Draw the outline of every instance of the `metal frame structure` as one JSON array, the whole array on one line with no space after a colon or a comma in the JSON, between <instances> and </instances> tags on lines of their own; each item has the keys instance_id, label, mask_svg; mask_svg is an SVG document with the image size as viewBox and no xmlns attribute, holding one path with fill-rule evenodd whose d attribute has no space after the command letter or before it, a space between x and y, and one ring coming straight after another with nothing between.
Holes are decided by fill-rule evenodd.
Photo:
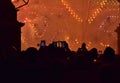
<instances>
[{"instance_id":1,"label":"metal frame structure","mask_svg":"<svg viewBox=\"0 0 120 83\"><path fill-rule=\"evenodd\" d=\"M25 1L27 0L23 0L24 4L23 4L15 8L18 9L28 4L29 2L29 0Z\"/></svg>"}]
</instances>

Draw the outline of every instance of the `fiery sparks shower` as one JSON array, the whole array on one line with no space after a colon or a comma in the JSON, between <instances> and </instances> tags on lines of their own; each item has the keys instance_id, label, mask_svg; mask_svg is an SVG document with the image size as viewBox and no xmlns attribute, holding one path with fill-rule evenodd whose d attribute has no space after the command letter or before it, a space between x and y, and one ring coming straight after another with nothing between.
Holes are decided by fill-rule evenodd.
<instances>
[{"instance_id":1,"label":"fiery sparks shower","mask_svg":"<svg viewBox=\"0 0 120 83\"><path fill-rule=\"evenodd\" d=\"M25 25L22 29L22 38L21 36L22 44L22 50L23 50L29 47L37 47L37 43L38 45L41 40L46 40L47 44L51 43L53 41L60 40L64 40L68 42L69 46L72 50L76 50L80 47L82 42L86 42L88 49L90 49L93 47L95 47L99 49L100 50L104 50L105 47L110 45L112 47L115 49L117 49L117 44L116 46L117 39L116 34L114 31L116 28L118 24L119 10L119 4L117 0L70 0L30 0L29 4L26 6L20 9L19 13L18 14L18 20L23 22L26 24ZM22 0L12 0L16 7L23 3Z\"/></svg>"}]
</instances>

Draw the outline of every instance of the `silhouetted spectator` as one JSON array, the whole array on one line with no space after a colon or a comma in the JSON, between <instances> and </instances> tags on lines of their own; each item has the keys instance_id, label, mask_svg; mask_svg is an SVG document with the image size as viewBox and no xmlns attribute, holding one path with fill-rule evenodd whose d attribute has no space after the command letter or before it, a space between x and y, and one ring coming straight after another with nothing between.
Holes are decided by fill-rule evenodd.
<instances>
[{"instance_id":1,"label":"silhouetted spectator","mask_svg":"<svg viewBox=\"0 0 120 83\"><path fill-rule=\"evenodd\" d=\"M89 51L88 56L90 61L93 62L96 58L97 60L98 54L98 52L96 48L93 48Z\"/></svg>"},{"instance_id":2,"label":"silhouetted spectator","mask_svg":"<svg viewBox=\"0 0 120 83\"><path fill-rule=\"evenodd\" d=\"M32 47L31 47L27 49L25 53L26 59L29 63L30 62L34 63L35 59L35 58L38 54L38 52L36 48Z\"/></svg>"},{"instance_id":3,"label":"silhouetted spectator","mask_svg":"<svg viewBox=\"0 0 120 83\"><path fill-rule=\"evenodd\" d=\"M88 52L87 47L86 49L86 44L84 43L82 43L81 50L83 54L87 54Z\"/></svg>"},{"instance_id":4,"label":"silhouetted spectator","mask_svg":"<svg viewBox=\"0 0 120 83\"><path fill-rule=\"evenodd\" d=\"M103 57L103 61L106 62L110 62L114 61L115 57L115 52L111 47L107 47L104 52Z\"/></svg>"},{"instance_id":5,"label":"silhouetted spectator","mask_svg":"<svg viewBox=\"0 0 120 83\"><path fill-rule=\"evenodd\" d=\"M113 83L114 82L113 79L114 81L114 76L113 76L115 71L114 70L114 66L115 56L115 52L111 47L107 47L104 51L103 58L101 66L101 77L103 81L103 83Z\"/></svg>"},{"instance_id":6,"label":"silhouetted spectator","mask_svg":"<svg viewBox=\"0 0 120 83\"><path fill-rule=\"evenodd\" d=\"M78 56L86 56L88 52L87 47L86 49L86 44L84 43L83 42L81 47L80 49L79 47L77 52Z\"/></svg>"}]
</instances>

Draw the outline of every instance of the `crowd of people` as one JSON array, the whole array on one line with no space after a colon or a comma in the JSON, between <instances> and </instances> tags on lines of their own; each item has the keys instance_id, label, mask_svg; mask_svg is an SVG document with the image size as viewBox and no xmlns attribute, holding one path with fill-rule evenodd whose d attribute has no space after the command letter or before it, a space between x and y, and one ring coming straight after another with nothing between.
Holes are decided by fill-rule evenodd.
<instances>
[{"instance_id":1,"label":"crowd of people","mask_svg":"<svg viewBox=\"0 0 120 83\"><path fill-rule=\"evenodd\" d=\"M1 75L3 75L3 78L6 78L13 81L17 80L22 80L45 83L51 82L50 83L93 83L111 83L116 82L114 83L119 83L119 79L120 71L119 73L120 66L119 68L120 61L120 57L117 55L115 53L114 49L113 49L110 47L106 47L106 48L103 53L99 54L97 49L95 48L90 49L92 50L88 50L85 43L82 44L82 45L76 52L69 49L67 43L65 47L55 47L52 45L40 47L40 48L38 51L36 48L32 47L28 48L26 51L22 51L19 55L13 55L6 57L6 58L1 65Z\"/></svg>"},{"instance_id":2,"label":"crowd of people","mask_svg":"<svg viewBox=\"0 0 120 83\"><path fill-rule=\"evenodd\" d=\"M0 56L0 82L7 82L14 83L12 82L18 83L22 83L27 82L25 83L31 82L36 83L120 83L119 77L120 73L120 65L119 67L120 61L120 56L115 54L115 50L110 47L106 47L106 48L103 53L98 53L98 50L95 48L88 50L85 43L83 43L81 47L76 51L71 51L68 46L68 44L63 41L62 43L64 44L61 48L61 44L60 43L60 47L54 46L54 44L50 44L49 46L40 46L39 50L33 47L31 47L24 51L18 52L16 48L20 48L20 41L21 35L20 37L21 32L20 27L21 27L25 24L24 23L18 22L17 19L17 11L15 7L12 3L11 0L0 0L0 9L1 13L0 17L1 31ZM26 2L25 0L22 1Z\"/></svg>"}]
</instances>

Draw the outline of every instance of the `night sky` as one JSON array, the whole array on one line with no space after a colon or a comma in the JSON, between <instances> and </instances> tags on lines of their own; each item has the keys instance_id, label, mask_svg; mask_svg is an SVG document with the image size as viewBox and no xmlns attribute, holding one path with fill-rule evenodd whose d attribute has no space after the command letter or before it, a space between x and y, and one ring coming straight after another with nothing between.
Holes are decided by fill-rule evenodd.
<instances>
[{"instance_id":1,"label":"night sky","mask_svg":"<svg viewBox=\"0 0 120 83\"><path fill-rule=\"evenodd\" d=\"M53 41L55 41L64 40L68 42L70 49L75 51L78 49L77 48L81 47L82 42L84 42L87 44L87 48L90 49L94 47L95 47L99 50L104 50L106 46L110 46L114 48L116 51L117 47L117 35L114 31L118 25L119 17L119 4L117 0L30 0L29 4L19 9L21 10L18 13L18 20L25 23L25 25L26 26L22 27L22 38L21 36L22 44L22 50L24 50L29 47L37 47L38 49L37 43L38 45L41 40L46 40L47 45ZM12 0L14 4L16 7L22 4L23 4L22 0Z\"/></svg>"}]
</instances>

